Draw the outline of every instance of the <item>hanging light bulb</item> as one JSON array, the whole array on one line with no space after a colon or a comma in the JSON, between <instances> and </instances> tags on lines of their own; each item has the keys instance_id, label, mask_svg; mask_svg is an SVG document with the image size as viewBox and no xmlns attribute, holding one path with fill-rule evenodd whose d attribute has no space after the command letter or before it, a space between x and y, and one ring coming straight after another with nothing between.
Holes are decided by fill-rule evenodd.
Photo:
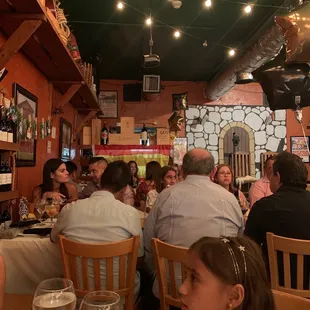
<instances>
[{"instance_id":1,"label":"hanging light bulb","mask_svg":"<svg viewBox=\"0 0 310 310\"><path fill-rule=\"evenodd\" d=\"M235 54L236 53L234 49L230 49L228 53L229 55L229 56L233 57Z\"/></svg>"},{"instance_id":2,"label":"hanging light bulb","mask_svg":"<svg viewBox=\"0 0 310 310\"><path fill-rule=\"evenodd\" d=\"M206 0L204 4L205 4L206 7L211 7L212 5L212 1L210 0Z\"/></svg>"},{"instance_id":3,"label":"hanging light bulb","mask_svg":"<svg viewBox=\"0 0 310 310\"><path fill-rule=\"evenodd\" d=\"M247 5L244 7L244 11L246 14L250 14L252 10L252 6L251 5Z\"/></svg>"},{"instance_id":4,"label":"hanging light bulb","mask_svg":"<svg viewBox=\"0 0 310 310\"><path fill-rule=\"evenodd\" d=\"M179 38L181 35L180 31L176 30L174 33L174 37L177 38Z\"/></svg>"},{"instance_id":5,"label":"hanging light bulb","mask_svg":"<svg viewBox=\"0 0 310 310\"><path fill-rule=\"evenodd\" d=\"M145 22L147 25L151 25L152 23L152 19L151 18L147 18Z\"/></svg>"},{"instance_id":6,"label":"hanging light bulb","mask_svg":"<svg viewBox=\"0 0 310 310\"><path fill-rule=\"evenodd\" d=\"M124 7L124 5L122 1L119 1L117 4L117 9L122 10Z\"/></svg>"}]
</instances>

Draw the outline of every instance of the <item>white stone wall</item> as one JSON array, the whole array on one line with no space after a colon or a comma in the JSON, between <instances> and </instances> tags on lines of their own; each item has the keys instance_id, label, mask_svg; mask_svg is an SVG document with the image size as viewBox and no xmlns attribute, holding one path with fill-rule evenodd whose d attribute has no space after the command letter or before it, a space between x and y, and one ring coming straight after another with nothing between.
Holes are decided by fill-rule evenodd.
<instances>
[{"instance_id":1,"label":"white stone wall","mask_svg":"<svg viewBox=\"0 0 310 310\"><path fill-rule=\"evenodd\" d=\"M219 155L219 135L222 129L229 123L236 122L245 124L250 127L254 135L255 153L256 177L260 177L260 154L266 151L278 152L286 149L287 140L286 133L286 110L281 110L275 111L275 117L273 121L271 119L271 111L268 107L260 106L192 106L185 112L186 122L186 134L188 141L188 150L195 148L207 148L214 156L216 163L218 163ZM203 118L206 114L208 110L209 116L207 122L203 125L198 122L197 118Z\"/></svg>"}]
</instances>

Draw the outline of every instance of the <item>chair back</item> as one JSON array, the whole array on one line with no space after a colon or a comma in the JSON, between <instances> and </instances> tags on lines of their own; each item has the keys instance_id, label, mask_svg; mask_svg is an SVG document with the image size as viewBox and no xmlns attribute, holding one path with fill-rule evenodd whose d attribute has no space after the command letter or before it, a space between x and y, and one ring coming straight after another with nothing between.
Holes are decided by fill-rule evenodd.
<instances>
[{"instance_id":1,"label":"chair back","mask_svg":"<svg viewBox=\"0 0 310 310\"><path fill-rule=\"evenodd\" d=\"M310 298L310 290L304 290L304 263L305 255L310 255L310 241L306 240L293 239L289 238L281 237L268 232L267 237L268 255L271 281L271 285L272 289L307 298ZM297 289L291 287L291 254L295 254L297 257L297 271L296 275L297 283ZM284 286L280 286L279 281L278 256L278 252L283 252L284 280Z\"/></svg>"},{"instance_id":2,"label":"chair back","mask_svg":"<svg viewBox=\"0 0 310 310\"><path fill-rule=\"evenodd\" d=\"M186 276L185 267L187 253L188 249L187 248L174 246L163 242L158 239L152 238L152 245L156 267L156 270L160 293L160 310L169 310L169 305L177 308L181 308L181 303L178 296L178 290L176 278L175 267L178 262L181 266L181 270L182 282L184 281Z\"/></svg>"},{"instance_id":3,"label":"chair back","mask_svg":"<svg viewBox=\"0 0 310 310\"><path fill-rule=\"evenodd\" d=\"M263 178L264 174L264 164L265 162L268 158L276 156L279 153L273 152L263 152L265 153L261 153L261 175Z\"/></svg>"},{"instance_id":4,"label":"chair back","mask_svg":"<svg viewBox=\"0 0 310 310\"><path fill-rule=\"evenodd\" d=\"M291 310L295 309L302 310L309 310L310 308L310 300L297 296L274 290L272 290L275 302L276 308L276 310Z\"/></svg>"},{"instance_id":5,"label":"chair back","mask_svg":"<svg viewBox=\"0 0 310 310\"><path fill-rule=\"evenodd\" d=\"M233 171L235 177L244 177L248 175L250 175L250 153L244 152L236 152L232 154L231 153L230 162L230 166L232 167Z\"/></svg>"},{"instance_id":6,"label":"chair back","mask_svg":"<svg viewBox=\"0 0 310 310\"><path fill-rule=\"evenodd\" d=\"M64 277L72 280L78 297L83 297L91 290L89 278L89 271L90 267L89 262L93 263L92 273L94 280L94 290L100 290L104 289L115 292L121 296L125 296L125 310L133 309L134 303L134 290L135 276L138 252L140 236L135 236L124 241L98 244L88 244L72 241L60 235L60 246L64 268ZM114 273L113 258L119 257L118 283L114 283L113 278ZM106 279L102 279L101 272L101 266L104 259L106 268ZM81 270L81 276L78 275L78 259L80 260ZM102 288L102 280L105 280L106 286Z\"/></svg>"},{"instance_id":7,"label":"chair back","mask_svg":"<svg viewBox=\"0 0 310 310\"><path fill-rule=\"evenodd\" d=\"M0 254L0 310L3 310L4 298L5 285L6 277L6 271L4 259Z\"/></svg>"}]
</instances>

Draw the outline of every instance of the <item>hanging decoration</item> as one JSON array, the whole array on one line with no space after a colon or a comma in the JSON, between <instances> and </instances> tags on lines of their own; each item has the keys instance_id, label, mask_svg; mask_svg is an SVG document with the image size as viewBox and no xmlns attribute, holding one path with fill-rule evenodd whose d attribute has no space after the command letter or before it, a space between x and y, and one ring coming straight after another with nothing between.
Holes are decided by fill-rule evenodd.
<instances>
[{"instance_id":1,"label":"hanging decoration","mask_svg":"<svg viewBox=\"0 0 310 310\"><path fill-rule=\"evenodd\" d=\"M173 110L176 111L180 110L184 110L188 109L188 92L183 92L185 93L176 94L172 94L173 104Z\"/></svg>"},{"instance_id":2,"label":"hanging decoration","mask_svg":"<svg viewBox=\"0 0 310 310\"><path fill-rule=\"evenodd\" d=\"M174 112L170 118L168 120L169 126L169 130L177 132L177 131L181 131L182 126L184 121L184 117L180 115L180 112Z\"/></svg>"}]
</instances>

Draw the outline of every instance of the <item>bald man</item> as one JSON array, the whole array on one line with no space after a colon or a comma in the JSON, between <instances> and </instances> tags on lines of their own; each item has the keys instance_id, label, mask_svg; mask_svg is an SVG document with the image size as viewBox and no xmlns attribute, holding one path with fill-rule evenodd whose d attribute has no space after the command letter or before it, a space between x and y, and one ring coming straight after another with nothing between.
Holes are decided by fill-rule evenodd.
<instances>
[{"instance_id":1,"label":"bald man","mask_svg":"<svg viewBox=\"0 0 310 310\"><path fill-rule=\"evenodd\" d=\"M158 238L164 242L179 246L189 247L200 238L204 236L218 237L225 236L236 236L243 231L243 217L241 209L234 195L222 187L212 182L209 177L214 168L214 159L211 153L203 149L193 149L186 154L183 159L183 168L185 180L161 192L158 197L155 205L147 217L144 228L144 242L147 265L150 271L154 271L152 249L151 242L152 238ZM158 292L155 284L153 290L154 294L158 296Z\"/></svg>"}]
</instances>

